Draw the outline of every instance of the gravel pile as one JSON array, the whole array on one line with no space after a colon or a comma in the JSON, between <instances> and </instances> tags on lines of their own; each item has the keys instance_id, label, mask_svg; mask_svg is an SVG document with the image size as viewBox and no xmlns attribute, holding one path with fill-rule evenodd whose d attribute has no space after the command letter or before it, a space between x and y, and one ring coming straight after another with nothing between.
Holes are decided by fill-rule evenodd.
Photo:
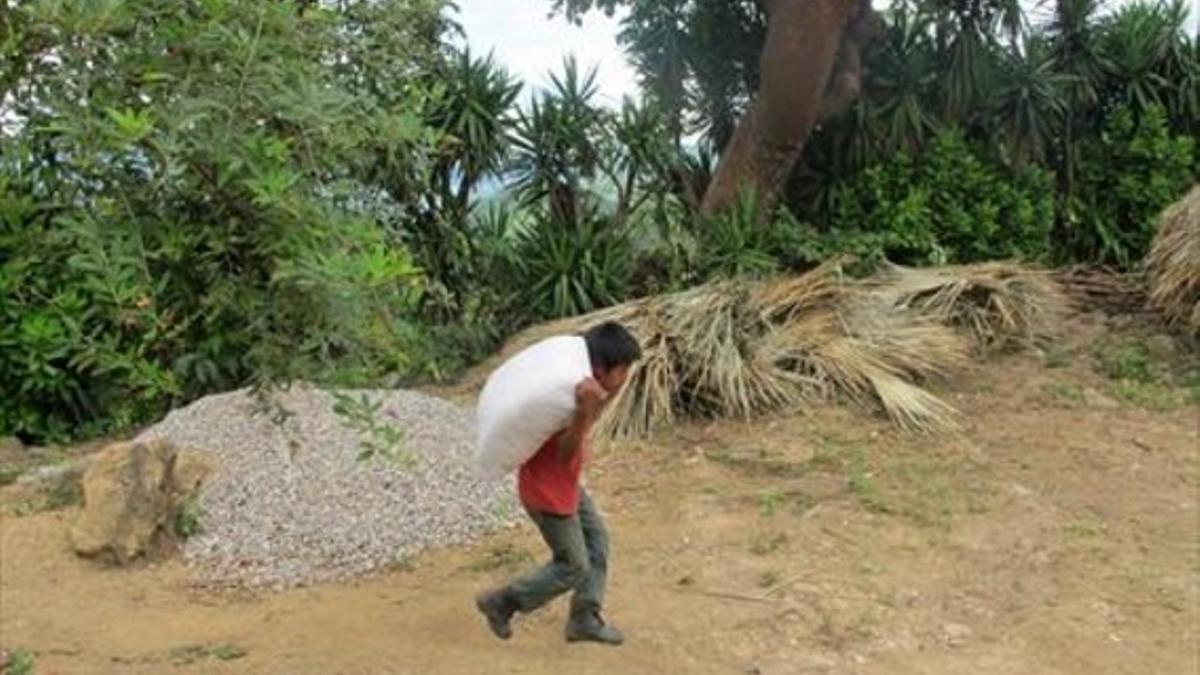
<instances>
[{"instance_id":1,"label":"gravel pile","mask_svg":"<svg viewBox=\"0 0 1200 675\"><path fill-rule=\"evenodd\" d=\"M478 479L473 470L474 421L471 413L443 400L410 391L349 391L356 399L363 394L383 406L373 418L402 430L401 462L379 457L359 461L365 443L379 436L350 428L347 417L334 412L335 396L304 385L271 396L290 415L281 425L246 391L210 396L174 412L139 437L140 441L156 437L216 455L219 466L200 496L202 533L185 542L184 557L195 566L201 580L210 583L282 588L317 581L344 579L399 562L425 548L465 542L511 522L517 511L511 481L489 482Z\"/></svg>"}]
</instances>

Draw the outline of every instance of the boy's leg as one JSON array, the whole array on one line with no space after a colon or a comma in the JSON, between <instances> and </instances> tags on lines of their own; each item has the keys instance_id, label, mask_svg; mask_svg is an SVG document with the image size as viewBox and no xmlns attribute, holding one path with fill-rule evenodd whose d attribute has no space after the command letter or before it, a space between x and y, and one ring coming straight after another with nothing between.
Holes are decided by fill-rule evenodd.
<instances>
[{"instance_id":1,"label":"boy's leg","mask_svg":"<svg viewBox=\"0 0 1200 675\"><path fill-rule=\"evenodd\" d=\"M605 623L600 614L605 592L609 546L607 532L602 519L586 490L581 496L578 515L589 559L589 573L572 597L570 618L566 628L567 641L589 641L615 645L621 644L624 638L620 631Z\"/></svg>"},{"instance_id":2,"label":"boy's leg","mask_svg":"<svg viewBox=\"0 0 1200 675\"><path fill-rule=\"evenodd\" d=\"M602 606L605 595L609 546L608 534L602 518L589 494L581 488L580 501L577 514L588 558L588 573L582 584L576 588L571 601L571 614L575 615L584 612L598 612Z\"/></svg>"},{"instance_id":3,"label":"boy's leg","mask_svg":"<svg viewBox=\"0 0 1200 675\"><path fill-rule=\"evenodd\" d=\"M529 511L528 514L537 526L552 555L551 561L542 567L518 578L505 587L477 597L476 606L485 616L493 633L502 640L511 637L510 619L518 611L529 613L558 596L583 584L590 574L587 548L582 530L577 516L560 516Z\"/></svg>"},{"instance_id":4,"label":"boy's leg","mask_svg":"<svg viewBox=\"0 0 1200 675\"><path fill-rule=\"evenodd\" d=\"M587 547L578 515L563 516L534 512L529 512L552 554L551 561L540 568L516 579L507 586L507 594L517 610L526 613L539 608L560 595L578 587L589 577L590 569Z\"/></svg>"}]
</instances>

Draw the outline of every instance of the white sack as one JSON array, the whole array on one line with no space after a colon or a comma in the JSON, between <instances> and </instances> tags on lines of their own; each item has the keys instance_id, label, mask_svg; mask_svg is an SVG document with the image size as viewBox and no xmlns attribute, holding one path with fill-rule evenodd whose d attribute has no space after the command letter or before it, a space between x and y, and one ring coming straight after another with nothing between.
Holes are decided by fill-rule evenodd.
<instances>
[{"instance_id":1,"label":"white sack","mask_svg":"<svg viewBox=\"0 0 1200 675\"><path fill-rule=\"evenodd\" d=\"M593 375L585 339L578 336L560 336L546 339L531 346L514 355L490 375L479 397L477 410L478 434L476 461L482 475L492 478L503 477L531 458L545 441L568 425L575 410L575 389L579 382Z\"/></svg>"}]
</instances>

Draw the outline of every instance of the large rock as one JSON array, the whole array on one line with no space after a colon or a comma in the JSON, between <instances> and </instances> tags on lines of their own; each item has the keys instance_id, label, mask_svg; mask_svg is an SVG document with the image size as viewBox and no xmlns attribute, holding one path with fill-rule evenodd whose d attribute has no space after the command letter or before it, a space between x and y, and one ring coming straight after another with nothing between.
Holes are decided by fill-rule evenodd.
<instances>
[{"instance_id":1,"label":"large rock","mask_svg":"<svg viewBox=\"0 0 1200 675\"><path fill-rule=\"evenodd\" d=\"M80 555L105 557L118 564L125 564L146 552L158 535L169 527L182 502L195 493L212 468L208 459L192 451L178 449L162 440L145 443L116 443L95 455L83 478L84 509L72 532L73 547Z\"/></svg>"}]
</instances>

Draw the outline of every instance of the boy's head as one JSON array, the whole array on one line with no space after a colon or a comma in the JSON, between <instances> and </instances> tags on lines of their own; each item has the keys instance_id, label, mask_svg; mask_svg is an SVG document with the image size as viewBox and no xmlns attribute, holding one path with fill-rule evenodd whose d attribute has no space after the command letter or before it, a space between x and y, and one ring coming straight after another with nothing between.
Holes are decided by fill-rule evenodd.
<instances>
[{"instance_id":1,"label":"boy's head","mask_svg":"<svg viewBox=\"0 0 1200 675\"><path fill-rule=\"evenodd\" d=\"M588 350L594 376L604 389L614 395L624 385L631 365L641 358L641 349L636 339L628 330L618 323L610 321L592 327L583 334Z\"/></svg>"}]
</instances>

